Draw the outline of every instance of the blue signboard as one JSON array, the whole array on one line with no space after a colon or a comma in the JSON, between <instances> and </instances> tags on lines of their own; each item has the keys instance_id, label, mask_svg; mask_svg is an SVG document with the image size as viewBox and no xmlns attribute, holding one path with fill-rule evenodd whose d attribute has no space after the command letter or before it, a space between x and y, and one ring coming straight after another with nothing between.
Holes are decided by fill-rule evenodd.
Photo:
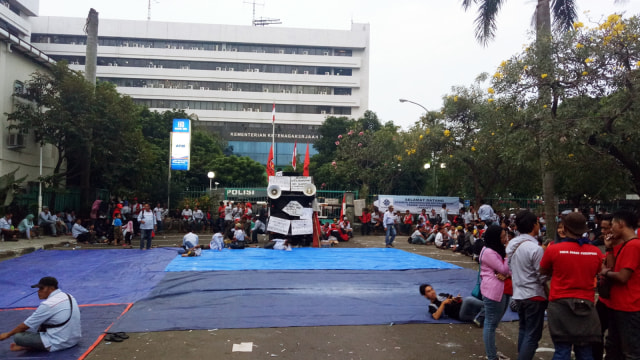
<instances>
[{"instance_id":1,"label":"blue signboard","mask_svg":"<svg viewBox=\"0 0 640 360\"><path fill-rule=\"evenodd\" d=\"M177 170L188 171L190 166L190 140L191 136L190 131L190 119L173 119L173 131L171 134L171 170Z\"/></svg>"}]
</instances>

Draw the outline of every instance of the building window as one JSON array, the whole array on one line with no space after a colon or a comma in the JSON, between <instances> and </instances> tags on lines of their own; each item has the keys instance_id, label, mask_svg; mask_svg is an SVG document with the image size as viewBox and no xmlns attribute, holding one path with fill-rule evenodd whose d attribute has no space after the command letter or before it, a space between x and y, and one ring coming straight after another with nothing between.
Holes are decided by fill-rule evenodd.
<instances>
[{"instance_id":1,"label":"building window","mask_svg":"<svg viewBox=\"0 0 640 360\"><path fill-rule=\"evenodd\" d=\"M23 95L25 92L24 84L20 81L16 80L15 82L14 80L13 90L13 94L18 95Z\"/></svg>"}]
</instances>

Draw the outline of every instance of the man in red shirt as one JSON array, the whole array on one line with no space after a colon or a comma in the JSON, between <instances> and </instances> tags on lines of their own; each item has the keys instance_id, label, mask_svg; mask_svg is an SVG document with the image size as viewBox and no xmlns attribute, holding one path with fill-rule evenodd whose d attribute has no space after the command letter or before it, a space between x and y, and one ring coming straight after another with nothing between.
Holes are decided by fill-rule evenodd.
<instances>
[{"instance_id":1,"label":"man in red shirt","mask_svg":"<svg viewBox=\"0 0 640 360\"><path fill-rule=\"evenodd\" d=\"M367 235L367 237L370 233L371 225L371 215L368 208L365 208L361 211L363 212L361 216L360 215L361 227L361 235L363 236Z\"/></svg>"},{"instance_id":2,"label":"man in red shirt","mask_svg":"<svg viewBox=\"0 0 640 360\"><path fill-rule=\"evenodd\" d=\"M410 235L413 222L413 216L410 212L410 210L406 210L406 212L403 218L403 221L402 232L407 235Z\"/></svg>"},{"instance_id":3,"label":"man in red shirt","mask_svg":"<svg viewBox=\"0 0 640 360\"><path fill-rule=\"evenodd\" d=\"M637 215L631 211L623 210L614 213L611 228L614 237L620 238L624 241L617 253L614 269L604 268L601 273L612 282L609 304L611 311L609 330L605 345L607 355L605 359L640 359L640 241L637 237L635 231L638 219Z\"/></svg>"},{"instance_id":4,"label":"man in red shirt","mask_svg":"<svg viewBox=\"0 0 640 360\"><path fill-rule=\"evenodd\" d=\"M585 218L581 213L573 212L563 218L565 238L546 249L540 263L540 274L551 276L549 302L547 310L549 331L555 347L554 359L570 359L572 346L577 360L586 359L592 360L592 344L601 342L601 332L599 319L594 303L595 299L594 280L597 273L601 270L603 255L599 249L590 243L589 239L582 236L588 229Z\"/></svg>"},{"instance_id":5,"label":"man in red shirt","mask_svg":"<svg viewBox=\"0 0 640 360\"><path fill-rule=\"evenodd\" d=\"M217 227L218 231L223 231L225 226L225 209L226 207L223 201L220 201L220 205L218 208L218 212Z\"/></svg>"}]
</instances>

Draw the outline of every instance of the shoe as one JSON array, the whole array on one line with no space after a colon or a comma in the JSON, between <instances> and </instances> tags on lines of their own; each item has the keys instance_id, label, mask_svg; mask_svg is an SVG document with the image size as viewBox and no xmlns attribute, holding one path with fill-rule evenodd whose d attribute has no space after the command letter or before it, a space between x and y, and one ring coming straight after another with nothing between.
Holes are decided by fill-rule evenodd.
<instances>
[{"instance_id":1,"label":"shoe","mask_svg":"<svg viewBox=\"0 0 640 360\"><path fill-rule=\"evenodd\" d=\"M388 245L387 243L386 248L391 248L391 245Z\"/></svg>"},{"instance_id":2,"label":"shoe","mask_svg":"<svg viewBox=\"0 0 640 360\"><path fill-rule=\"evenodd\" d=\"M477 319L473 319L473 322L475 326L479 328L483 328L483 324Z\"/></svg>"},{"instance_id":3,"label":"shoe","mask_svg":"<svg viewBox=\"0 0 640 360\"><path fill-rule=\"evenodd\" d=\"M498 351L497 353L498 357L499 360L510 360L510 358L502 353Z\"/></svg>"},{"instance_id":4,"label":"shoe","mask_svg":"<svg viewBox=\"0 0 640 360\"><path fill-rule=\"evenodd\" d=\"M124 340L112 333L107 333L105 337L104 336L104 341L111 342L121 342Z\"/></svg>"}]
</instances>

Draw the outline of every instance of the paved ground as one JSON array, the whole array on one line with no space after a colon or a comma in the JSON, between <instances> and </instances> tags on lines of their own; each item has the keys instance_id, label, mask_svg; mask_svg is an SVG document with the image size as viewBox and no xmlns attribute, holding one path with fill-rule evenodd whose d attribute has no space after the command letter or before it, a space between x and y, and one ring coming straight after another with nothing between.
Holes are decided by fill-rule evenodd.
<instances>
[{"instance_id":1,"label":"paved ground","mask_svg":"<svg viewBox=\"0 0 640 360\"><path fill-rule=\"evenodd\" d=\"M283 359L365 359L369 360L406 359L485 359L482 330L471 325L442 323L438 324L386 325L374 326L338 326L243 329L211 329L207 331L172 331L129 334L131 338L121 343L102 343L86 358L90 360L99 359L209 359L213 358L250 359L278 358ZM0 260L23 253L31 252L35 248L73 249L75 243L69 244L70 236L37 240L0 243ZM430 246L409 245L406 236L399 236L396 242L397 248L449 262L467 268L477 269L477 264L468 257ZM517 359L517 322L501 323L498 329L497 340L498 350L512 359ZM384 247L384 236L357 237L346 243L341 243L340 247ZM173 233L157 236L153 244L158 246L178 246L181 242L182 234ZM553 345L545 328L537 359L551 359ZM233 343L253 342L252 352L232 352ZM107 245L82 245L83 249L115 248ZM263 304L256 298L256 306L263 306L266 312L272 304ZM201 238L209 238L210 234L201 234ZM134 240L134 249L139 243Z\"/></svg>"}]
</instances>

